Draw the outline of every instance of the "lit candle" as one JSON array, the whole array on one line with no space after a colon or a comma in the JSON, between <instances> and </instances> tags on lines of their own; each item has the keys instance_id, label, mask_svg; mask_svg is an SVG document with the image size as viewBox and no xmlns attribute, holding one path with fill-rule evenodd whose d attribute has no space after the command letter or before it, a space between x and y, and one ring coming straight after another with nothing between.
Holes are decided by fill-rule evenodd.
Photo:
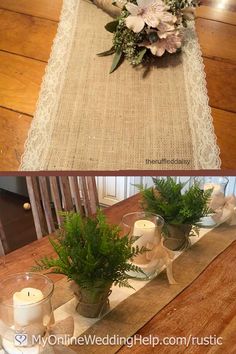
<instances>
[{"instance_id":1,"label":"lit candle","mask_svg":"<svg viewBox=\"0 0 236 354\"><path fill-rule=\"evenodd\" d=\"M151 244L155 243L155 233L156 225L152 222L148 220L139 220L134 223L133 236L139 236L139 239L134 243L134 247L138 246L139 248L146 247L147 243L151 243ZM146 257L146 252L143 254L141 254L135 257L135 263L140 264L145 264L149 263L149 261Z\"/></svg>"},{"instance_id":2,"label":"lit candle","mask_svg":"<svg viewBox=\"0 0 236 354\"><path fill-rule=\"evenodd\" d=\"M30 324L32 322L34 322L42 316L42 307L38 302L42 301L44 297L42 292L38 289L34 288L24 288L19 292L17 292L13 294L13 305L15 306L14 311L14 321L16 326L26 326ZM27 305L33 305L31 306L25 306Z\"/></svg>"}]
</instances>

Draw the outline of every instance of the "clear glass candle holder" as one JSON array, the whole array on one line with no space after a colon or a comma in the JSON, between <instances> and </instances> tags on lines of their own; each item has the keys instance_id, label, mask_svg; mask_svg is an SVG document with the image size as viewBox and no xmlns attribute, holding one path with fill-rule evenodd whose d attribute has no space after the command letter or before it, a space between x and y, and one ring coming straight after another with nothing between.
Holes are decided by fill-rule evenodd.
<instances>
[{"instance_id":1,"label":"clear glass candle holder","mask_svg":"<svg viewBox=\"0 0 236 354\"><path fill-rule=\"evenodd\" d=\"M2 342L2 346L6 353L13 354L17 353L30 354L36 354L41 353L44 347L40 344L41 340L45 335L48 328L54 321L51 299L54 288L53 282L46 276L34 273L20 273L7 277L0 281L0 334Z\"/></svg>"},{"instance_id":2,"label":"clear glass candle holder","mask_svg":"<svg viewBox=\"0 0 236 354\"><path fill-rule=\"evenodd\" d=\"M159 260L157 254L157 248L160 243L161 239L161 231L164 224L164 219L160 216L152 213L142 212L138 212L140 211L123 215L121 227L124 235L128 234L132 237L138 237L138 239L134 242L133 247L137 246L140 248L144 247L148 250L137 256L132 260L132 264L139 267L143 272L130 272L129 275L138 279L146 280L155 277L159 270L158 266Z\"/></svg>"},{"instance_id":3,"label":"clear glass candle holder","mask_svg":"<svg viewBox=\"0 0 236 354\"><path fill-rule=\"evenodd\" d=\"M213 189L213 193L222 193L225 195L226 188L228 184L229 180L227 177L221 176L205 176L203 177L196 177L195 176L194 181L198 183L200 188L203 190L209 189Z\"/></svg>"},{"instance_id":4,"label":"clear glass candle holder","mask_svg":"<svg viewBox=\"0 0 236 354\"><path fill-rule=\"evenodd\" d=\"M227 186L229 181L227 177L214 177L208 176L210 177L195 177L195 182L198 183L199 187L204 191L211 189L212 193L208 206L212 211L212 213L205 217L201 218L200 223L199 221L199 226L207 228L210 228L216 226L216 222L215 222L213 217L215 212L220 208L221 208L224 203L225 199L225 195L226 189Z\"/></svg>"}]
</instances>

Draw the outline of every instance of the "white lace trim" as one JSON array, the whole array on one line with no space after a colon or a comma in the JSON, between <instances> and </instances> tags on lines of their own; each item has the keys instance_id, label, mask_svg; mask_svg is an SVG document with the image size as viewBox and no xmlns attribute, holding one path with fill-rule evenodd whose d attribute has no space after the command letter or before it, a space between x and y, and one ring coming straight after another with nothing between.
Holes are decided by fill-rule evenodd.
<instances>
[{"instance_id":1,"label":"white lace trim","mask_svg":"<svg viewBox=\"0 0 236 354\"><path fill-rule=\"evenodd\" d=\"M60 97L60 93L64 83L67 66L69 59L74 37L74 32L76 28L77 10L80 0L64 0L60 20L58 27L57 34L53 42L51 53L42 83L34 117L31 125L25 145L25 150L21 160L20 170L27 171L41 170L45 169L44 159L50 146L50 138L53 132L53 117L56 113Z\"/></svg>"},{"instance_id":2,"label":"white lace trim","mask_svg":"<svg viewBox=\"0 0 236 354\"><path fill-rule=\"evenodd\" d=\"M34 116L25 146L25 151L22 157L20 170L26 171L41 170L45 169L45 160L50 144L50 138L53 132L53 117L56 113L60 97L60 93L65 79L65 75L69 59L74 36L73 36L76 26L77 16L78 0L64 0L63 7L56 37L54 41L50 58L41 87L39 99L37 103L35 116ZM183 48L184 71L189 115L189 121L191 129L193 145L193 156L195 169L219 169L221 164L219 156L220 151L216 141L206 85L206 78L202 56L195 30L194 23L187 32L186 42ZM59 166L55 169L60 170Z\"/></svg>"},{"instance_id":3,"label":"white lace trim","mask_svg":"<svg viewBox=\"0 0 236 354\"><path fill-rule=\"evenodd\" d=\"M192 136L194 165L196 169L220 169L221 163L220 156L220 150L218 146L213 124L213 119L211 113L211 109L209 105L209 100L207 92L205 68L204 65L202 55L195 28L194 22L193 21L186 31L185 43L183 47L183 63L187 96L187 100L189 116L189 120Z\"/></svg>"}]
</instances>

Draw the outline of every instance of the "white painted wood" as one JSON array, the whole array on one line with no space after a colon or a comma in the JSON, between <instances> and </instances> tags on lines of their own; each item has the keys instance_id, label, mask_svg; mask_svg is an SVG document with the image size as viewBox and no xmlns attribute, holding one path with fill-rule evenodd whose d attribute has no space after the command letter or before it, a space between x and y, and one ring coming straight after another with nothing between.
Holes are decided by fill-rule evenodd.
<instances>
[{"instance_id":1,"label":"white painted wood","mask_svg":"<svg viewBox=\"0 0 236 354\"><path fill-rule=\"evenodd\" d=\"M135 185L142 185L148 187L153 185L152 177L148 176L129 176L125 177L119 176L111 177L97 177L97 182L99 198L99 202L103 205L112 205L133 195L138 193L138 189ZM186 190L193 185L195 177L190 176L175 176L174 179L178 182L186 183L184 190ZM227 177L229 181L226 190L226 195L236 195L236 177ZM221 177L214 177L215 183ZM158 178L163 178L162 176Z\"/></svg>"},{"instance_id":2,"label":"white painted wood","mask_svg":"<svg viewBox=\"0 0 236 354\"><path fill-rule=\"evenodd\" d=\"M233 176L229 177L228 176L229 182L226 189L226 195L236 195L236 177L231 177Z\"/></svg>"},{"instance_id":3,"label":"white painted wood","mask_svg":"<svg viewBox=\"0 0 236 354\"><path fill-rule=\"evenodd\" d=\"M97 186L99 198L99 202L100 204L109 206L127 198L127 177L113 176L105 176L101 177L97 177Z\"/></svg>"}]
</instances>

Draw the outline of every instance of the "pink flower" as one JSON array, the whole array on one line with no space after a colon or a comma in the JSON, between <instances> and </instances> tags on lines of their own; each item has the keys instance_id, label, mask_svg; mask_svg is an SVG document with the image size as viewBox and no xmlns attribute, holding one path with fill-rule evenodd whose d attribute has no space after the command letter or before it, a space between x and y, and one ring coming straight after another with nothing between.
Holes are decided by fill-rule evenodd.
<instances>
[{"instance_id":1,"label":"pink flower","mask_svg":"<svg viewBox=\"0 0 236 354\"><path fill-rule=\"evenodd\" d=\"M167 16L166 14L172 15L166 11L168 8L162 0L137 0L137 5L129 2L126 5L126 9L132 14L126 18L126 26L130 29L137 33L139 33L144 27L146 23L148 26L156 28L160 22L164 15Z\"/></svg>"},{"instance_id":2,"label":"pink flower","mask_svg":"<svg viewBox=\"0 0 236 354\"><path fill-rule=\"evenodd\" d=\"M174 32L169 32L168 36L165 37L167 38L158 39L156 42L152 43L146 43L144 44L146 48L150 49L151 53L156 56L162 56L165 52L166 51L170 53L174 53L176 52L178 48L180 48L182 43L182 39L180 33L177 31L172 31Z\"/></svg>"},{"instance_id":3,"label":"pink flower","mask_svg":"<svg viewBox=\"0 0 236 354\"><path fill-rule=\"evenodd\" d=\"M160 38L168 38L166 37L170 34L169 33L174 31L175 29L175 25L173 21L171 22L173 23L169 22L170 23L166 22L162 22L157 26L158 32L159 39Z\"/></svg>"}]
</instances>

